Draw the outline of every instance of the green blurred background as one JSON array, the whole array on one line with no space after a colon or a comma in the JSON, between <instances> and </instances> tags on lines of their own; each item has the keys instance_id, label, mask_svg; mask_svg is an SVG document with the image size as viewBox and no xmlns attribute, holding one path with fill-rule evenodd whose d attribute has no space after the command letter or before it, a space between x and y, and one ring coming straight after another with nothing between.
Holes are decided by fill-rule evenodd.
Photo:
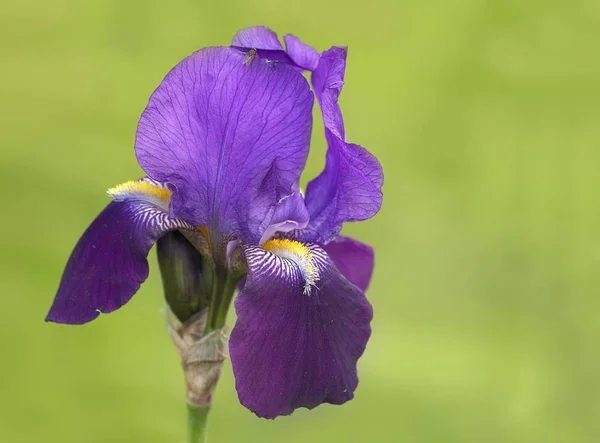
<instances>
[{"instance_id":1,"label":"green blurred background","mask_svg":"<svg viewBox=\"0 0 600 443\"><path fill-rule=\"evenodd\" d=\"M238 403L229 363L219 385L210 424L210 442L600 442L600 301L600 198L600 152L600 1L435 0L274 2L266 0L230 1L33 0L0 5L0 177L4 185L0 223L0 267L1 297L0 442L182 442L185 438L184 386L177 356L166 333L155 255L151 254L151 277L127 307L80 328L43 323L67 259L80 234L108 201L104 193L109 186L141 176L132 148L137 121L150 94L171 67L198 47L226 44L241 27L264 23L281 34L294 33L321 50L335 44L351 47L342 103L350 140L364 145L379 157L386 173L384 208L372 221L345 226L344 232L375 246L377 263L369 297L375 308L372 339L359 365L361 379L355 400L341 407L323 406L272 421L258 419ZM321 170L325 147L318 117L305 182Z\"/></svg>"}]
</instances>

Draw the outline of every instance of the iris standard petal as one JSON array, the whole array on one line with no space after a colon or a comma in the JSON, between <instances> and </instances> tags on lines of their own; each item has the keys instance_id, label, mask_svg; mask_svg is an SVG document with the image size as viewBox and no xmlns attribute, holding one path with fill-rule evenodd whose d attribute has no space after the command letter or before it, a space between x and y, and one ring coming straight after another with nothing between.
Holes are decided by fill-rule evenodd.
<instances>
[{"instance_id":1,"label":"iris standard petal","mask_svg":"<svg viewBox=\"0 0 600 443\"><path fill-rule=\"evenodd\" d=\"M345 70L346 66L347 47L333 47L322 53L319 59L317 68L312 72L311 83L320 106L325 128L329 129L335 136L343 140L345 139L345 132L343 119L340 106L338 102L344 83Z\"/></svg>"},{"instance_id":2,"label":"iris standard petal","mask_svg":"<svg viewBox=\"0 0 600 443\"><path fill-rule=\"evenodd\" d=\"M256 26L250 27L238 31L232 40L232 45L241 47L258 49L273 50L283 50L281 43L279 41L276 33L270 29L264 26Z\"/></svg>"},{"instance_id":3,"label":"iris standard petal","mask_svg":"<svg viewBox=\"0 0 600 443\"><path fill-rule=\"evenodd\" d=\"M319 59L319 53L312 47L304 43L296 36L289 34L283 37L286 47L286 51L293 61L299 66L306 70L313 71L317 68Z\"/></svg>"},{"instance_id":4,"label":"iris standard petal","mask_svg":"<svg viewBox=\"0 0 600 443\"><path fill-rule=\"evenodd\" d=\"M333 239L340 231L344 222L365 220L373 216L381 208L382 196L383 174L381 166L375 157L362 147L346 142L344 123L338 100L344 83L347 51L346 47L333 47L319 56L317 51L294 36L289 34L285 36L286 52L281 51L276 34L272 31L262 27L244 29L234 37L233 43L248 52L251 48L259 48L255 55L268 60L277 60L298 69L312 71L311 83L320 105L328 148L325 168L321 175L308 184L306 198L306 205L310 213L311 221L302 236L303 240L325 243Z\"/></svg>"},{"instance_id":5,"label":"iris standard petal","mask_svg":"<svg viewBox=\"0 0 600 443\"><path fill-rule=\"evenodd\" d=\"M278 201L292 192L292 185L296 183L307 158L311 133L313 97L306 81L298 71L283 63L274 63L231 48L205 48L180 62L165 78L152 96L139 122L135 147L140 166L154 179L170 184L173 194L170 208L172 216L184 219L195 225L206 225L214 242L231 235L236 235L244 241L256 243L267 226Z\"/></svg>"},{"instance_id":6,"label":"iris standard petal","mask_svg":"<svg viewBox=\"0 0 600 443\"><path fill-rule=\"evenodd\" d=\"M296 36L290 34L284 35L284 41L286 46L285 51L278 39L277 34L273 31L263 26L256 26L240 30L232 39L232 46L240 48L251 49L256 49L258 55L268 59L281 61L290 64L303 70L313 71L317 68L319 60L319 53L312 47L304 43Z\"/></svg>"},{"instance_id":7,"label":"iris standard petal","mask_svg":"<svg viewBox=\"0 0 600 443\"><path fill-rule=\"evenodd\" d=\"M355 365L364 350L371 331L372 309L361 290L346 280L320 247L313 245L309 248L311 263L318 269L319 277L311 291L307 293L304 269L293 259L282 257L254 246L245 248L248 265L248 276L245 286L234 302L238 319L230 337L230 353L240 402L260 417L271 418L292 413L298 407L312 408L322 403L341 404L351 399L358 382Z\"/></svg>"},{"instance_id":8,"label":"iris standard petal","mask_svg":"<svg viewBox=\"0 0 600 443\"><path fill-rule=\"evenodd\" d=\"M262 26L257 26L240 30L232 40L232 47L246 53L252 50L255 56L272 62L273 61L281 62L301 71L310 70L316 67L318 60L318 53L311 48L303 44L299 39L290 35L284 37L288 51L284 50L279 41L276 33L269 29ZM311 49L315 53L310 52Z\"/></svg>"},{"instance_id":9,"label":"iris standard petal","mask_svg":"<svg viewBox=\"0 0 600 443\"><path fill-rule=\"evenodd\" d=\"M346 48L334 47L321 55L318 66L312 76L312 85L320 105L325 128L325 134L328 146L325 168L322 173L308 184L306 194L306 205L311 216L311 220L303 236L303 240L327 243L340 232L343 222L365 220L376 214L381 206L382 198L383 173L381 166L375 156L359 145L348 143L345 139L345 130L338 98L342 88L345 69Z\"/></svg>"},{"instance_id":10,"label":"iris standard petal","mask_svg":"<svg viewBox=\"0 0 600 443\"><path fill-rule=\"evenodd\" d=\"M90 225L77 244L68 261L53 304L47 316L46 321L69 324L83 324L96 318L99 314L112 312L128 302L148 276L148 268L147 255L154 242L166 232L178 229L194 229L191 225L176 219L171 219L167 213L154 204L139 199L129 199L110 203Z\"/></svg>"},{"instance_id":11,"label":"iris standard petal","mask_svg":"<svg viewBox=\"0 0 600 443\"><path fill-rule=\"evenodd\" d=\"M349 237L340 236L322 247L344 277L363 291L367 290L371 279L374 266L374 251L372 247Z\"/></svg>"}]
</instances>

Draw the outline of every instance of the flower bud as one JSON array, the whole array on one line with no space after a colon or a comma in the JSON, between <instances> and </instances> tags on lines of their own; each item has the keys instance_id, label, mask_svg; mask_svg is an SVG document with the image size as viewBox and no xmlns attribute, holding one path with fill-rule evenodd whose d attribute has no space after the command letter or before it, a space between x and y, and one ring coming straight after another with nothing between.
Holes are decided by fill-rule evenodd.
<instances>
[{"instance_id":1,"label":"flower bud","mask_svg":"<svg viewBox=\"0 0 600 443\"><path fill-rule=\"evenodd\" d=\"M181 232L174 231L166 234L157 241L157 255L162 278L165 298L171 310L180 322L184 322L201 311L209 305L213 279L213 273L208 259L199 252Z\"/></svg>"}]
</instances>

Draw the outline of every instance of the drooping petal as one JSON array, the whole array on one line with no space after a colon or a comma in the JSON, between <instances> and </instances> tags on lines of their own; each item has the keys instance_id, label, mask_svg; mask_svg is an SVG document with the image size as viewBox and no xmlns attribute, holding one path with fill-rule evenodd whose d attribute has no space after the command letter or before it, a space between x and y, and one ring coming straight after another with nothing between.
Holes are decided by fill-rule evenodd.
<instances>
[{"instance_id":1,"label":"drooping petal","mask_svg":"<svg viewBox=\"0 0 600 443\"><path fill-rule=\"evenodd\" d=\"M154 179L170 184L173 191L170 208L172 216L184 219L195 225L207 225L211 238L216 241L233 234L248 242L258 242L272 215L277 202L283 197L290 194L306 161L311 133L313 97L306 81L298 71L282 63L272 63L258 57L253 58L233 48L205 48L183 60L168 74L152 96L139 122L135 147L140 166Z\"/></svg>"},{"instance_id":2,"label":"drooping petal","mask_svg":"<svg viewBox=\"0 0 600 443\"><path fill-rule=\"evenodd\" d=\"M345 130L341 110L337 101L343 85L347 48L333 47L321 55L318 66L312 76L312 84L322 112L328 149L325 168L322 173L308 184L306 194L306 205L312 218L303 235L304 240L326 243L334 238L340 232L343 222L365 220L375 215L381 206L382 198L381 187L383 183L383 174L381 166L375 156L359 145L348 143L345 139Z\"/></svg>"},{"instance_id":3,"label":"drooping petal","mask_svg":"<svg viewBox=\"0 0 600 443\"><path fill-rule=\"evenodd\" d=\"M270 50L283 50L281 43L279 41L276 33L270 29L264 26L256 26L250 27L238 31L232 40L232 45L241 47L250 48Z\"/></svg>"},{"instance_id":4,"label":"drooping petal","mask_svg":"<svg viewBox=\"0 0 600 443\"><path fill-rule=\"evenodd\" d=\"M271 418L292 413L298 407L312 408L322 403L341 404L351 399L358 382L355 364L364 351L370 332L372 309L361 290L346 280L320 247L313 245L309 249L312 263L318 270L319 278L310 292L306 293L305 269L294 259L281 257L258 247L245 247L249 273L244 288L235 301L235 306L238 317L230 339L230 353L240 402L261 417Z\"/></svg>"},{"instance_id":5,"label":"drooping petal","mask_svg":"<svg viewBox=\"0 0 600 443\"><path fill-rule=\"evenodd\" d=\"M366 291L370 282L374 266L374 251L372 247L349 237L340 236L322 247L344 277L363 291Z\"/></svg>"},{"instance_id":6,"label":"drooping petal","mask_svg":"<svg viewBox=\"0 0 600 443\"><path fill-rule=\"evenodd\" d=\"M69 324L82 324L93 320L101 313L111 313L128 302L148 276L148 268L147 255L154 242L166 232L178 229L194 229L191 225L177 219L171 219L167 213L154 204L137 198L131 198L123 200L111 202L90 225L77 244L68 261L53 304L47 316L46 321Z\"/></svg>"},{"instance_id":7,"label":"drooping petal","mask_svg":"<svg viewBox=\"0 0 600 443\"><path fill-rule=\"evenodd\" d=\"M284 40L286 47L286 51L293 61L299 66L306 70L313 71L317 68L319 60L319 53L312 47L304 43L296 36L289 34L284 36Z\"/></svg>"}]
</instances>

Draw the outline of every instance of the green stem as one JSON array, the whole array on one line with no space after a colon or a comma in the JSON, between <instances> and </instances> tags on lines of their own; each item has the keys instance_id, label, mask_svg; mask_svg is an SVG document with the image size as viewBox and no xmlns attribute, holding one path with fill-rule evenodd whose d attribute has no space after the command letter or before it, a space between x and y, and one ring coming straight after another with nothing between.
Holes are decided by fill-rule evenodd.
<instances>
[{"instance_id":1,"label":"green stem","mask_svg":"<svg viewBox=\"0 0 600 443\"><path fill-rule=\"evenodd\" d=\"M240 279L235 279L229 276L226 281L224 289L222 296L222 300L218 310L216 314L215 323L215 328L218 329L224 326L226 322L226 320L230 305Z\"/></svg>"},{"instance_id":2,"label":"green stem","mask_svg":"<svg viewBox=\"0 0 600 443\"><path fill-rule=\"evenodd\" d=\"M202 407L197 407L188 403L188 439L187 443L207 443L207 420L210 409L210 406Z\"/></svg>"},{"instance_id":3,"label":"green stem","mask_svg":"<svg viewBox=\"0 0 600 443\"><path fill-rule=\"evenodd\" d=\"M241 279L226 275L225 277L221 277L215 276L215 283L213 283L213 292L209 309L207 323L204 334L205 335L224 326L229 308L231 302L238 283Z\"/></svg>"}]
</instances>

